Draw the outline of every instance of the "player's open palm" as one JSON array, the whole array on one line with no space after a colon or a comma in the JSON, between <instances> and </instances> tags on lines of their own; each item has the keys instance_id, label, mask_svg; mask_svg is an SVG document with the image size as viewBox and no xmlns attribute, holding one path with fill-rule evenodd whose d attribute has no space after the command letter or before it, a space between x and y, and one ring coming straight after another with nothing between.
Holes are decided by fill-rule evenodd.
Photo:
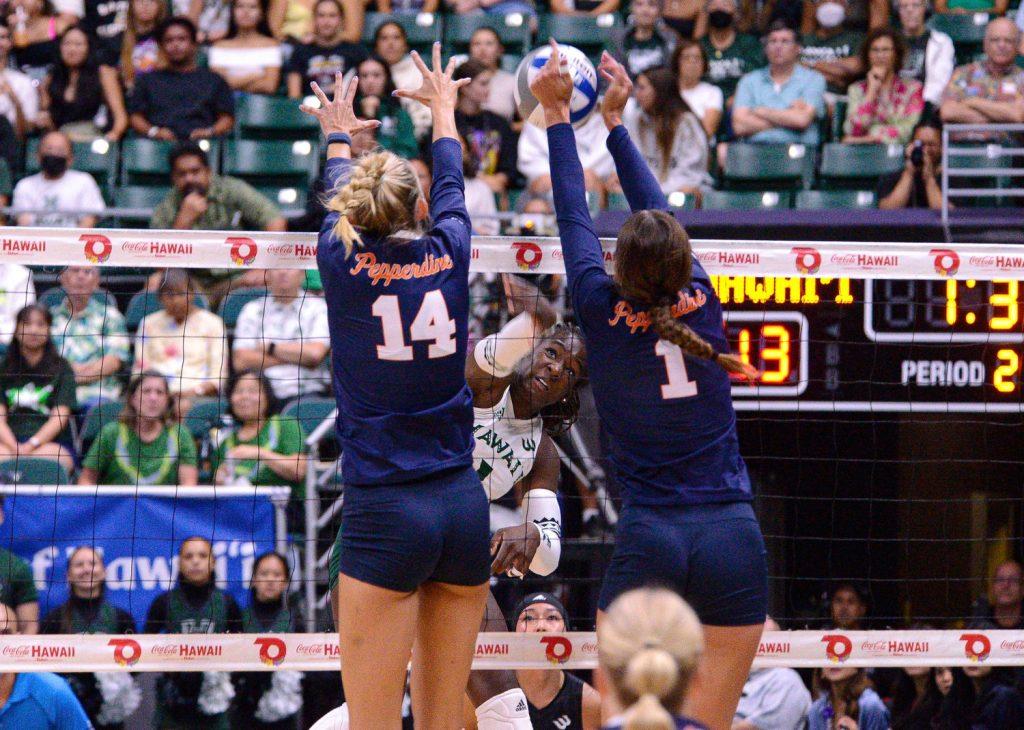
<instances>
[{"instance_id":1,"label":"player's open palm","mask_svg":"<svg viewBox=\"0 0 1024 730\"><path fill-rule=\"evenodd\" d=\"M353 106L358 86L358 77L354 76L345 85L343 75L338 73L335 82L335 98L331 101L316 82L311 82L311 89L322 105L318 108L303 104L300 109L318 120L325 136L334 133L343 133L353 136L361 132L380 127L381 121L358 119Z\"/></svg>"},{"instance_id":2,"label":"player's open palm","mask_svg":"<svg viewBox=\"0 0 1024 730\"><path fill-rule=\"evenodd\" d=\"M520 525L500 529L496 531L491 540L492 565L491 570L493 575L507 573L519 577L524 576L528 570L539 547L541 536L538 526L533 523L525 523Z\"/></svg>"},{"instance_id":3,"label":"player's open palm","mask_svg":"<svg viewBox=\"0 0 1024 730\"><path fill-rule=\"evenodd\" d=\"M557 42L551 39L551 54L548 60L540 70L530 84L530 90L544 109L553 109L568 108L573 90L572 78L567 68L562 69L562 59Z\"/></svg>"},{"instance_id":4,"label":"player's open palm","mask_svg":"<svg viewBox=\"0 0 1024 730\"><path fill-rule=\"evenodd\" d=\"M432 50L432 69L428 69L416 51L411 51L411 56L422 76L422 82L419 89L396 90L394 96L412 99L428 107L434 108L439 106L443 108L454 109L458 98L458 89L472 81L467 78L456 81L452 79L455 68L455 58L450 59L446 67L442 67L440 43L434 42Z\"/></svg>"}]
</instances>

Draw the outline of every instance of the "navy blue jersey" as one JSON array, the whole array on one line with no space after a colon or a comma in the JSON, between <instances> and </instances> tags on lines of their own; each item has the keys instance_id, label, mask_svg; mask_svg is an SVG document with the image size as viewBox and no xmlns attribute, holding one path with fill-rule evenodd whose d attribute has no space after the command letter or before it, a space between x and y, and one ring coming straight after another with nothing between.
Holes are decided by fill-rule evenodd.
<instances>
[{"instance_id":1,"label":"navy blue jersey","mask_svg":"<svg viewBox=\"0 0 1024 730\"><path fill-rule=\"evenodd\" d=\"M627 504L666 505L718 503L751 500L751 489L746 467L740 455L728 375L717 363L684 355L678 346L660 339L652 328L648 314L626 303L606 270L600 244L593 228L584 195L583 174L570 124L548 127L555 204L571 299L586 341L589 371L600 421L609 437L610 458ZM665 195L621 125L610 133L608 143L625 193L633 210L669 209ZM677 317L720 352L728 352L720 303L703 268L694 257L692 284L678 296Z\"/></svg>"},{"instance_id":2,"label":"navy blue jersey","mask_svg":"<svg viewBox=\"0 0 1024 730\"><path fill-rule=\"evenodd\" d=\"M334 388L339 411L336 431L343 450L342 476L346 484L385 484L406 482L472 463L472 397L464 376L467 340L468 296L471 226L465 206L461 148L457 140L445 138L433 143L432 228L421 238L380 241L363 234L364 246L357 246L346 259L344 246L332 233L339 214L332 212L326 217L319 237L317 257L328 308ZM326 190L334 190L353 164L347 159L329 159L325 172Z\"/></svg>"}]
</instances>

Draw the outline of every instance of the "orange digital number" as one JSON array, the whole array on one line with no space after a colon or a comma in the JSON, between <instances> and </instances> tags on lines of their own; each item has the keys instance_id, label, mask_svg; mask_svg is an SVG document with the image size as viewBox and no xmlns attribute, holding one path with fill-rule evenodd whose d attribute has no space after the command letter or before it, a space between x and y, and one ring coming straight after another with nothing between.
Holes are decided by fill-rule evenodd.
<instances>
[{"instance_id":1,"label":"orange digital number","mask_svg":"<svg viewBox=\"0 0 1024 730\"><path fill-rule=\"evenodd\" d=\"M783 325L777 324L767 324L762 326L761 333L762 341L767 345L768 341L775 341L775 347L762 347L760 355L765 366L761 380L767 384L776 384L786 382L791 372L791 361L790 357L791 337L790 331ZM769 364L774 364L774 369L769 368Z\"/></svg>"},{"instance_id":2,"label":"orange digital number","mask_svg":"<svg viewBox=\"0 0 1024 730\"><path fill-rule=\"evenodd\" d=\"M997 353L997 357L1000 363L995 369L993 376L993 384L997 391L1004 393L1013 393L1017 387L1016 378L1020 369L1020 361L1017 352L1011 349L1000 349Z\"/></svg>"},{"instance_id":3,"label":"orange digital number","mask_svg":"<svg viewBox=\"0 0 1024 730\"><path fill-rule=\"evenodd\" d=\"M1014 328L1019 320L1019 304L1018 299L1019 285L1016 280L993 280L993 292L988 299L992 309L993 314L989 323L992 330L1008 330ZM1006 290L1002 292L995 291L998 286L1005 286ZM996 308L1003 308L1004 312L998 315L996 313Z\"/></svg>"}]
</instances>

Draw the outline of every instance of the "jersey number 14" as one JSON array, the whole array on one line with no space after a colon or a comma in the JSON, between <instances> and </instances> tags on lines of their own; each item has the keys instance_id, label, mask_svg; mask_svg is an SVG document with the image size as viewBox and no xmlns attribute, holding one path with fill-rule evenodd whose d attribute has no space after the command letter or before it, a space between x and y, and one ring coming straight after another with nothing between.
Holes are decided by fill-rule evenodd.
<instances>
[{"instance_id":1,"label":"jersey number 14","mask_svg":"<svg viewBox=\"0 0 1024 730\"><path fill-rule=\"evenodd\" d=\"M411 341L431 341L427 351L429 359L443 358L456 353L456 323L450 318L444 296L440 290L431 290L425 294L419 310L412 322L409 331ZM381 319L384 344L377 346L378 359L393 361L413 361L413 347L407 344L397 295L380 295L371 306L373 315Z\"/></svg>"}]
</instances>

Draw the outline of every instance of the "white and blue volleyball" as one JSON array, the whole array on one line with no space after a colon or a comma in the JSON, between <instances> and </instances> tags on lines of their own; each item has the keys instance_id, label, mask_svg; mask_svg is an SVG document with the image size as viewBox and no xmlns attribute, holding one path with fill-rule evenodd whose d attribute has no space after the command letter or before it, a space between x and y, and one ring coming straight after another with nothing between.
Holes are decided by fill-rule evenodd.
<instances>
[{"instance_id":1,"label":"white and blue volleyball","mask_svg":"<svg viewBox=\"0 0 1024 730\"><path fill-rule=\"evenodd\" d=\"M598 97L598 81L595 67L583 52L572 46L559 44L559 50L562 73L571 74L574 88L570 101L570 122L577 127L582 125L594 111ZM551 47L547 45L529 52L517 68L514 92L514 99L522 119L543 128L543 111L530 89L529 85L547 62L551 54Z\"/></svg>"}]
</instances>

